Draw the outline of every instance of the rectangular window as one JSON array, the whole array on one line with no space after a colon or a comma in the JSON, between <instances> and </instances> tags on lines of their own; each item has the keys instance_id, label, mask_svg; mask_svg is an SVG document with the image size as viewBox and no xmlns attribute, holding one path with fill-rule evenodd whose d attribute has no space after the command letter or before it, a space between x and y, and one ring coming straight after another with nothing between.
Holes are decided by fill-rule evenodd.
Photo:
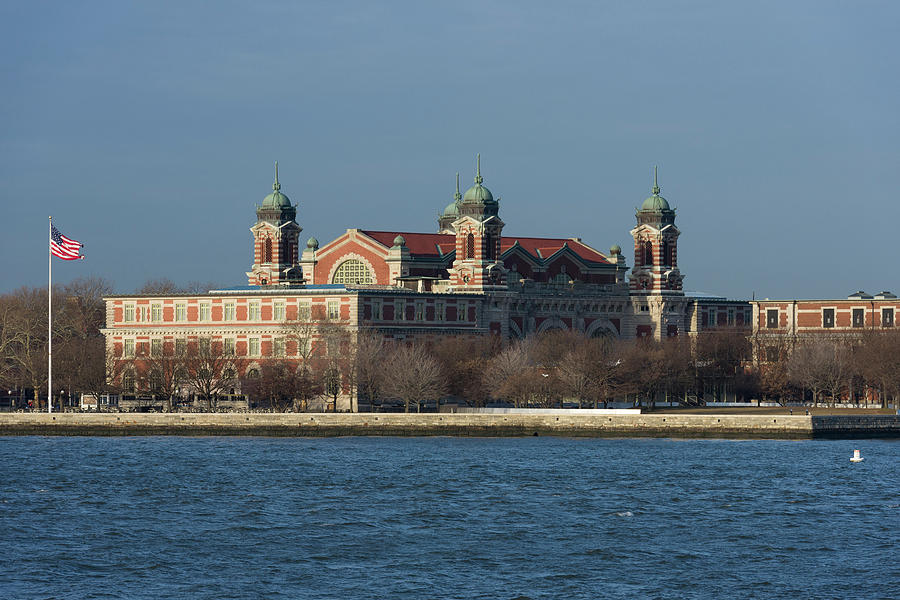
<instances>
[{"instance_id":1,"label":"rectangular window","mask_svg":"<svg viewBox=\"0 0 900 600\"><path fill-rule=\"evenodd\" d=\"M126 304L124 307L124 322L135 322L135 304Z\"/></svg>"},{"instance_id":2,"label":"rectangular window","mask_svg":"<svg viewBox=\"0 0 900 600\"><path fill-rule=\"evenodd\" d=\"M223 338L223 353L227 356L234 356L235 353L236 341L234 338Z\"/></svg>"},{"instance_id":3,"label":"rectangular window","mask_svg":"<svg viewBox=\"0 0 900 600\"><path fill-rule=\"evenodd\" d=\"M146 306L140 306L139 309L139 321L144 322L149 321L149 308Z\"/></svg>"},{"instance_id":4,"label":"rectangular window","mask_svg":"<svg viewBox=\"0 0 900 600\"><path fill-rule=\"evenodd\" d=\"M309 321L311 317L311 307L310 302L306 301L300 301L298 305L298 321Z\"/></svg>"},{"instance_id":5,"label":"rectangular window","mask_svg":"<svg viewBox=\"0 0 900 600\"><path fill-rule=\"evenodd\" d=\"M382 320L382 303L381 299L373 299L372 304L372 320Z\"/></svg>"},{"instance_id":6,"label":"rectangular window","mask_svg":"<svg viewBox=\"0 0 900 600\"><path fill-rule=\"evenodd\" d=\"M175 320L178 322L185 322L187 319L187 307L185 303L176 304L175 311Z\"/></svg>"},{"instance_id":7,"label":"rectangular window","mask_svg":"<svg viewBox=\"0 0 900 600\"><path fill-rule=\"evenodd\" d=\"M708 312L706 311L702 311L701 314L700 324L702 329L706 329L708 326Z\"/></svg>"},{"instance_id":8,"label":"rectangular window","mask_svg":"<svg viewBox=\"0 0 900 600\"><path fill-rule=\"evenodd\" d=\"M260 356L260 338L249 338L248 343L248 349L249 356L254 357Z\"/></svg>"},{"instance_id":9,"label":"rectangular window","mask_svg":"<svg viewBox=\"0 0 900 600\"><path fill-rule=\"evenodd\" d=\"M176 356L182 357L186 355L187 347L187 340L182 338L183 339L176 339L175 344L175 350Z\"/></svg>"},{"instance_id":10,"label":"rectangular window","mask_svg":"<svg viewBox=\"0 0 900 600\"><path fill-rule=\"evenodd\" d=\"M822 324L824 328L834 328L834 314L835 312L833 308L822 309Z\"/></svg>"},{"instance_id":11,"label":"rectangular window","mask_svg":"<svg viewBox=\"0 0 900 600\"><path fill-rule=\"evenodd\" d=\"M766 328L778 328L779 324L779 313L778 309L768 309L767 312Z\"/></svg>"},{"instance_id":12,"label":"rectangular window","mask_svg":"<svg viewBox=\"0 0 900 600\"><path fill-rule=\"evenodd\" d=\"M744 313L744 323L745 325L749 325L751 323L752 319L752 308L745 308Z\"/></svg>"},{"instance_id":13,"label":"rectangular window","mask_svg":"<svg viewBox=\"0 0 900 600\"><path fill-rule=\"evenodd\" d=\"M150 355L153 357L158 357L162 356L163 352L163 339L152 339L150 347Z\"/></svg>"},{"instance_id":14,"label":"rectangular window","mask_svg":"<svg viewBox=\"0 0 900 600\"><path fill-rule=\"evenodd\" d=\"M425 315L425 307L424 302L418 301L415 304L415 321L424 321Z\"/></svg>"},{"instance_id":15,"label":"rectangular window","mask_svg":"<svg viewBox=\"0 0 900 600\"><path fill-rule=\"evenodd\" d=\"M310 355L310 338L299 338L297 341L297 350L298 356L306 358Z\"/></svg>"},{"instance_id":16,"label":"rectangular window","mask_svg":"<svg viewBox=\"0 0 900 600\"><path fill-rule=\"evenodd\" d=\"M199 311L199 320L203 322L207 322L211 320L211 306L209 302L205 302L200 304Z\"/></svg>"},{"instance_id":17,"label":"rectangular window","mask_svg":"<svg viewBox=\"0 0 900 600\"><path fill-rule=\"evenodd\" d=\"M133 358L135 355L135 340L131 339L124 339L124 356L127 358Z\"/></svg>"},{"instance_id":18,"label":"rectangular window","mask_svg":"<svg viewBox=\"0 0 900 600\"><path fill-rule=\"evenodd\" d=\"M852 326L856 328L864 327L864 308L853 308L852 311Z\"/></svg>"},{"instance_id":19,"label":"rectangular window","mask_svg":"<svg viewBox=\"0 0 900 600\"><path fill-rule=\"evenodd\" d=\"M331 320L335 320L339 319L339 301L329 300L327 303L327 319Z\"/></svg>"},{"instance_id":20,"label":"rectangular window","mask_svg":"<svg viewBox=\"0 0 900 600\"><path fill-rule=\"evenodd\" d=\"M444 321L446 318L446 309L444 301L439 300L435 302L435 319L438 321Z\"/></svg>"},{"instance_id":21,"label":"rectangular window","mask_svg":"<svg viewBox=\"0 0 900 600\"><path fill-rule=\"evenodd\" d=\"M260 301L252 301L249 303L248 316L248 321L260 321Z\"/></svg>"},{"instance_id":22,"label":"rectangular window","mask_svg":"<svg viewBox=\"0 0 900 600\"><path fill-rule=\"evenodd\" d=\"M406 319L406 305L405 300L399 299L394 300L395 308L395 320L402 321Z\"/></svg>"},{"instance_id":23,"label":"rectangular window","mask_svg":"<svg viewBox=\"0 0 900 600\"><path fill-rule=\"evenodd\" d=\"M151 322L162 322L162 315L163 311L161 303L153 303L151 306Z\"/></svg>"},{"instance_id":24,"label":"rectangular window","mask_svg":"<svg viewBox=\"0 0 900 600\"><path fill-rule=\"evenodd\" d=\"M277 357L285 357L285 342L284 338L277 338L273 340L273 355Z\"/></svg>"},{"instance_id":25,"label":"rectangular window","mask_svg":"<svg viewBox=\"0 0 900 600\"><path fill-rule=\"evenodd\" d=\"M224 303L223 316L223 321L235 321L236 317L236 308L234 302Z\"/></svg>"},{"instance_id":26,"label":"rectangular window","mask_svg":"<svg viewBox=\"0 0 900 600\"><path fill-rule=\"evenodd\" d=\"M727 323L730 327L735 325L735 312L734 308L729 308L727 311Z\"/></svg>"},{"instance_id":27,"label":"rectangular window","mask_svg":"<svg viewBox=\"0 0 900 600\"><path fill-rule=\"evenodd\" d=\"M893 327L894 321L894 308L882 308L882 327Z\"/></svg>"},{"instance_id":28,"label":"rectangular window","mask_svg":"<svg viewBox=\"0 0 900 600\"><path fill-rule=\"evenodd\" d=\"M274 302L273 313L273 318L275 321L282 322L285 320L286 309L285 308L285 301L281 300L277 300Z\"/></svg>"}]
</instances>

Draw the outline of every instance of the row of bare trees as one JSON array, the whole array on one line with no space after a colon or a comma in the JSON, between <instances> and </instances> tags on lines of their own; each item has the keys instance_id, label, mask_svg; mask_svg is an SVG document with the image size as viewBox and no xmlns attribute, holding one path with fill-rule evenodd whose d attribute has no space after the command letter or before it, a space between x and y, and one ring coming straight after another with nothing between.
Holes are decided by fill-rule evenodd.
<instances>
[{"instance_id":1,"label":"row of bare trees","mask_svg":"<svg viewBox=\"0 0 900 600\"><path fill-rule=\"evenodd\" d=\"M760 393L782 402L810 400L815 406L824 401L832 406L837 403L845 402L857 404L875 401L885 408L890 399L900 397L900 332L888 331L868 331L858 336L817 339L763 338L757 341L757 349Z\"/></svg>"}]
</instances>

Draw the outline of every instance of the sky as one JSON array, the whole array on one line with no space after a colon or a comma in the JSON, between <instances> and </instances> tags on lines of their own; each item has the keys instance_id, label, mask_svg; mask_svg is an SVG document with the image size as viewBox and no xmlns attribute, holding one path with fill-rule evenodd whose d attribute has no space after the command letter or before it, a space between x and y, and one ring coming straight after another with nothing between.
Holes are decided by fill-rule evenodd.
<instances>
[{"instance_id":1,"label":"sky","mask_svg":"<svg viewBox=\"0 0 900 600\"><path fill-rule=\"evenodd\" d=\"M332 240L349 228L435 232L437 213L452 199L457 171L464 191L473 182L476 153L481 153L484 184L498 197L506 236L578 237L603 252L618 243L631 266L634 211L650 193L653 166L658 164L661 193L677 211L679 261L686 289L736 298L841 298L857 290L900 292L895 265L900 124L900 36L900 3L863 1L503 2L456 0L449 2L150 1L72 2L30 0L0 2L0 211L6 229L0 239L0 293L47 283L47 216L64 234L85 243L86 261L53 261L53 284L84 276L104 276L120 293L132 292L150 278L244 286L250 265L255 207L270 191L277 159L282 191L297 205L302 239Z\"/></svg>"}]
</instances>

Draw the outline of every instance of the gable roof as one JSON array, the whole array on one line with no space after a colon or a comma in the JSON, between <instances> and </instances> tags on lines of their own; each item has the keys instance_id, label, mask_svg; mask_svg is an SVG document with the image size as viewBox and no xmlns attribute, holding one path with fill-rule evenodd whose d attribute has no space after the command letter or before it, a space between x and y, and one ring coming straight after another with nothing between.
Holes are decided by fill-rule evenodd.
<instances>
[{"instance_id":1,"label":"gable roof","mask_svg":"<svg viewBox=\"0 0 900 600\"><path fill-rule=\"evenodd\" d=\"M517 244L524 251L539 261L546 260L566 247L581 260L592 263L613 264L606 256L577 239L571 238L505 237L501 237L501 253L504 253ZM398 232L360 230L362 233L388 248L392 247L394 239L399 235L403 236L411 255L416 256L440 258L455 250L455 234Z\"/></svg>"}]
</instances>

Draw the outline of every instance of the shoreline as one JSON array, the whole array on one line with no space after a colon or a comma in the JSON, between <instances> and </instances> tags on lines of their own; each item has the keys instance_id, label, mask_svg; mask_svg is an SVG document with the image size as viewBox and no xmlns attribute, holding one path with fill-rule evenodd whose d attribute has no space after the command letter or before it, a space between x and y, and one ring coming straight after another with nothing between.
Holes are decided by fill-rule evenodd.
<instances>
[{"instance_id":1,"label":"shoreline","mask_svg":"<svg viewBox=\"0 0 900 600\"><path fill-rule=\"evenodd\" d=\"M556 414L349 413L0 413L0 436L146 436L150 435L199 436L326 437L355 436L387 436L410 437L446 436L461 437L519 437L542 436L573 437L615 437L819 439L900 438L900 415L861 415L823 416L805 415L665 414Z\"/></svg>"}]
</instances>

